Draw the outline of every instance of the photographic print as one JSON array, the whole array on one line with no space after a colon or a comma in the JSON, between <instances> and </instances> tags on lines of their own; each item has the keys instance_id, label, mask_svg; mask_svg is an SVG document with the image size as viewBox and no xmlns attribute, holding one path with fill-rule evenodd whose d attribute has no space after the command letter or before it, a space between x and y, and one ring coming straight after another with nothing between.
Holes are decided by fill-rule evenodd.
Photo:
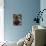
<instances>
[{"instance_id":1,"label":"photographic print","mask_svg":"<svg viewBox=\"0 0 46 46\"><path fill-rule=\"evenodd\" d=\"M13 25L16 25L17 26L22 24L22 15L20 14L13 14Z\"/></svg>"}]
</instances>

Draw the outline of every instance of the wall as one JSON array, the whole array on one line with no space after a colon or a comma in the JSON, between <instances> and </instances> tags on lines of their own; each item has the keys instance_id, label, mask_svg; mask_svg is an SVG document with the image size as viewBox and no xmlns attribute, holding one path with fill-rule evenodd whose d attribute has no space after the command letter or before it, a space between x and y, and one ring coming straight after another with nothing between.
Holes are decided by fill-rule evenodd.
<instances>
[{"instance_id":1,"label":"wall","mask_svg":"<svg viewBox=\"0 0 46 46\"><path fill-rule=\"evenodd\" d=\"M4 11L4 25L5 29L4 30L5 40L10 41L17 41L21 38L25 36L30 30L31 32L32 26L32 24L36 24L33 22L34 17L36 17L35 11L36 13L38 9L39 12L40 6L40 0L5 0L4 3L5 1L4 6L5 4ZM13 26L12 21L12 14L15 13L17 14L20 13L22 14L22 25L20 26Z\"/></svg>"},{"instance_id":2,"label":"wall","mask_svg":"<svg viewBox=\"0 0 46 46\"><path fill-rule=\"evenodd\" d=\"M46 11L44 11L43 14L42 18L43 16L43 23L41 20L40 25L46 26ZM46 9L46 0L41 0L40 3L41 1L40 6L41 11L44 9Z\"/></svg>"},{"instance_id":3,"label":"wall","mask_svg":"<svg viewBox=\"0 0 46 46\"><path fill-rule=\"evenodd\" d=\"M0 0L0 42L4 41L4 6L3 8L4 5L3 1L5 0Z\"/></svg>"}]
</instances>

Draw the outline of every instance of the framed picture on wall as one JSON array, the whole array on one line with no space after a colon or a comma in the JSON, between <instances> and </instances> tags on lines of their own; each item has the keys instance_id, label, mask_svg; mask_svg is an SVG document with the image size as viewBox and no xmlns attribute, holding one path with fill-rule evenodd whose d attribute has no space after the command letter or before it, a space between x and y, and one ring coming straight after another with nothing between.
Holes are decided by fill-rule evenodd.
<instances>
[{"instance_id":1,"label":"framed picture on wall","mask_svg":"<svg viewBox=\"0 0 46 46\"><path fill-rule=\"evenodd\" d=\"M18 25L22 25L22 15L20 14L13 14L13 25L18 26Z\"/></svg>"}]
</instances>

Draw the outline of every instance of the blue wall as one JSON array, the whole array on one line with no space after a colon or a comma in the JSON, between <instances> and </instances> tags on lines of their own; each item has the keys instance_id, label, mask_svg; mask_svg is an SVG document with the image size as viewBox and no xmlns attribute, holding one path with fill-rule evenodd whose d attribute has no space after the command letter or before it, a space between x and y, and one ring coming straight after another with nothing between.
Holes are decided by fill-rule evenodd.
<instances>
[{"instance_id":1,"label":"blue wall","mask_svg":"<svg viewBox=\"0 0 46 46\"><path fill-rule=\"evenodd\" d=\"M5 40L10 41L17 41L21 38L25 36L31 29L32 28L32 24L34 24L33 21L34 17L36 17L35 11L36 12L39 8L40 10L40 1L38 0L7 0L3 1L5 2L4 6L5 4L4 15L5 15L4 18L5 16L4 20L5 24L4 22L5 30ZM12 23L12 14L15 13L17 14L20 13L22 14L22 25L20 26L14 26Z\"/></svg>"}]
</instances>

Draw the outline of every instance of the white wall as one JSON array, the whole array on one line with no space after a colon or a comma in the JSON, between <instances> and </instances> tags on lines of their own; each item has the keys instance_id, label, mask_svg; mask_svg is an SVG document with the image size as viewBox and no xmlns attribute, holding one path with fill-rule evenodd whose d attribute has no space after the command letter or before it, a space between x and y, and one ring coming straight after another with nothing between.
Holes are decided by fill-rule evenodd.
<instances>
[{"instance_id":1,"label":"white wall","mask_svg":"<svg viewBox=\"0 0 46 46\"><path fill-rule=\"evenodd\" d=\"M3 9L4 4L4 0L0 0L0 42L4 41L4 7Z\"/></svg>"},{"instance_id":2,"label":"white wall","mask_svg":"<svg viewBox=\"0 0 46 46\"><path fill-rule=\"evenodd\" d=\"M40 7L41 11L44 9L46 9L46 0L40 0ZM40 24L44 26L46 26L46 11L44 11L43 14L43 23L42 20Z\"/></svg>"}]
</instances>

